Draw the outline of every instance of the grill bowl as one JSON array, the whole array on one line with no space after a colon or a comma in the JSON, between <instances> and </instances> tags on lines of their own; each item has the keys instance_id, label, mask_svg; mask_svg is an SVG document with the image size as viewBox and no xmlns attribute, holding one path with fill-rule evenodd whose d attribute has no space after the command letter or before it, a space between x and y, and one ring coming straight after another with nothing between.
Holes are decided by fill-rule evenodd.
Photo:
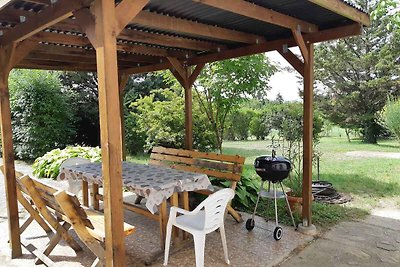
<instances>
[{"instance_id":1,"label":"grill bowl","mask_svg":"<svg viewBox=\"0 0 400 267\"><path fill-rule=\"evenodd\" d=\"M291 162L287 159L283 157L261 156L255 159L254 165L256 172L261 178L264 181L269 181L273 183L279 182L287 178L290 172L291 168Z\"/></svg>"}]
</instances>

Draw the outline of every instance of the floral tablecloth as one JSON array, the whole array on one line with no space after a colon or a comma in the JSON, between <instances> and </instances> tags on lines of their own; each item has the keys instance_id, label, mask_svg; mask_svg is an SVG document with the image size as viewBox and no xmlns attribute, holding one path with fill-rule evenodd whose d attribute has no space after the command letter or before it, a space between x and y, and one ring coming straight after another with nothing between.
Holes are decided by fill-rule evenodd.
<instances>
[{"instance_id":1,"label":"floral tablecloth","mask_svg":"<svg viewBox=\"0 0 400 267\"><path fill-rule=\"evenodd\" d=\"M164 200L169 198L176 192L192 191L205 189L214 190L207 175L173 169L161 166L147 165L128 162L123 162L122 167L122 175L124 187L137 194L147 199L146 206L149 211L154 214L158 210L157 208ZM66 167L60 170L59 180L79 180L83 179L89 183L94 183L102 185L102 167L100 162Z\"/></svg>"}]
</instances>

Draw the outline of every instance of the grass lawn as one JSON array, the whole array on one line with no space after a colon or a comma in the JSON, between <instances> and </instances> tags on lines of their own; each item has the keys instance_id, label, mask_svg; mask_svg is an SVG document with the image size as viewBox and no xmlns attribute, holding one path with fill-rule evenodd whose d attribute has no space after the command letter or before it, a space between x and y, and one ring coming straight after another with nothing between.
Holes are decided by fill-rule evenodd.
<instances>
[{"instance_id":1,"label":"grass lawn","mask_svg":"<svg viewBox=\"0 0 400 267\"><path fill-rule=\"evenodd\" d=\"M350 144L343 133L340 137L322 137L319 147L322 152L320 163L320 179L331 182L338 191L350 194L354 198L351 202L341 205L330 205L313 202L313 222L322 228L328 228L341 221L362 218L368 214L372 208L379 206L392 205L400 206L400 159L358 157L346 155L349 151L358 151L361 156L363 151L400 152L400 146L395 140L384 140L375 145L365 144L358 140L353 140ZM223 154L238 154L246 157L244 175L255 179L259 179L254 170L253 163L256 156L270 154L270 148L266 147L271 141L236 141L223 143ZM274 213L272 203L267 208L267 202L263 200L258 211L259 215L273 219ZM282 200L279 204L279 218L282 223L290 225L290 218L287 213ZM148 155L129 157L128 160L144 163L148 161ZM249 207L244 210L251 213L254 207ZM296 215L296 219L299 223L301 219ZM313 175L316 179L316 169Z\"/></svg>"},{"instance_id":2,"label":"grass lawn","mask_svg":"<svg viewBox=\"0 0 400 267\"><path fill-rule=\"evenodd\" d=\"M363 151L396 152L400 152L400 145L395 141L389 140L381 141L377 145L365 144L358 140L353 140L350 144L344 135L341 137L322 137L319 147L322 152L320 163L320 179L331 182L338 191L348 193L354 198L352 202L341 205L331 205L316 203L313 206L313 213L314 223L322 227L329 227L340 221L364 217L372 208L389 203L396 205L400 205L400 159L372 158L348 156L345 152L356 151L360 151L361 156ZM251 175L256 179L258 178L253 169L253 162L256 157L265 154L270 154L270 148L266 148L270 141L242 141L238 142L225 142L223 152L229 154L238 154L246 156L246 174ZM272 208L267 209L264 202L258 212L264 216L273 216L273 212ZM280 218L284 222L289 223L289 218L283 211ZM316 179L316 168L313 175Z\"/></svg>"}]
</instances>

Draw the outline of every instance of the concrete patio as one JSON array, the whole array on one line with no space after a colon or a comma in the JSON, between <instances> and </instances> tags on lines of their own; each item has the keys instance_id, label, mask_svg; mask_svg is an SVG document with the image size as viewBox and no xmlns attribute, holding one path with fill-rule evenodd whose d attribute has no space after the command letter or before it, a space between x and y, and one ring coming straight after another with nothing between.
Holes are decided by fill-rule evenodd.
<instances>
[{"instance_id":1,"label":"concrete patio","mask_svg":"<svg viewBox=\"0 0 400 267\"><path fill-rule=\"evenodd\" d=\"M252 232L248 232L245 227L245 223L236 223L230 215L225 221L229 256L232 266L272 266L284 261L297 247L305 247L313 238L294 231L293 227L284 227L284 236L279 242L275 241L271 232L274 228L274 222L266 222L263 218L257 217L255 227ZM137 214L127 211L125 215L125 220L136 227L136 233L126 238L127 266L144 266L150 263L151 266L162 266L163 260L163 252L160 247L159 223ZM23 257L11 261L9 247L6 241L8 237L7 214L5 206L4 177L0 173L0 266L26 267L31 266L39 266L34 264L34 257L23 247ZM65 242L61 242L49 257L59 266L77 267L82 266L90 266L95 257L82 243L83 251L75 253ZM225 266L221 241L218 231L207 235L205 253L205 266ZM186 240L178 248L172 249L168 266L195 266L195 260L194 249L192 240ZM49 238L39 225L34 221L22 235L24 239L33 244L38 248L44 248ZM31 174L31 167L23 162L17 162L16 169L24 173ZM136 198L131 193L125 193L125 199L131 202ZM25 211L20 205L19 210L21 219L27 215ZM245 221L249 218L250 214L242 214ZM80 242L74 231L70 230L75 239ZM60 183L54 181L46 180L51 183Z\"/></svg>"},{"instance_id":2,"label":"concrete patio","mask_svg":"<svg viewBox=\"0 0 400 267\"><path fill-rule=\"evenodd\" d=\"M313 237L303 235L297 232L291 227L284 227L284 236L279 242L275 241L270 230L274 228L274 224L261 218L256 218L256 226L251 233L245 229L245 223L238 224L229 216L226 221L227 241L231 266L273 266L279 263L289 256L297 247L306 245ZM126 211L126 221L136 226L136 233L126 238L127 266L144 266L150 263L151 266L162 266L163 260L163 253L160 248L159 231L159 225L157 221L153 221L143 216L138 215ZM95 257L82 243L83 251L75 253L65 242L61 242L50 256L57 266L77 267L82 266L90 266ZM3 221L0 225L0 266L16 266L20 267L35 266L33 257L27 250L23 249L23 258L11 260L9 256L9 250L6 240L8 239L7 222ZM205 266L225 266L219 232L215 232L207 235L205 253ZM192 240L187 240L177 249L173 249L170 257L169 266L195 266L195 257ZM46 233L34 222L21 237L32 243L38 248L43 248L49 240ZM251 215L245 214L243 219L247 219ZM74 234L75 240L80 240Z\"/></svg>"}]
</instances>

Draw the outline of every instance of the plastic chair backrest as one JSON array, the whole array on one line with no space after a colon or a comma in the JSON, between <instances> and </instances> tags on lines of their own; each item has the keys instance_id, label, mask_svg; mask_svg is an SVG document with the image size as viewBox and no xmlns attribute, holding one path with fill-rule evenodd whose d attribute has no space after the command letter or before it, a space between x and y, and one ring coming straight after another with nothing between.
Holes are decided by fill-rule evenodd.
<instances>
[{"instance_id":1,"label":"plastic chair backrest","mask_svg":"<svg viewBox=\"0 0 400 267\"><path fill-rule=\"evenodd\" d=\"M63 162L60 167L60 169L69 166L73 166L81 164L86 164L91 163L91 161L87 159L83 158L75 157L77 158L69 158L63 161Z\"/></svg>"},{"instance_id":2,"label":"plastic chair backrest","mask_svg":"<svg viewBox=\"0 0 400 267\"><path fill-rule=\"evenodd\" d=\"M213 231L220 227L224 220L225 211L228 203L232 200L235 194L234 190L229 188L225 188L214 193L207 197L207 199L202 202L199 206L203 206L205 214L205 222L204 227L207 232Z\"/></svg>"}]
</instances>

